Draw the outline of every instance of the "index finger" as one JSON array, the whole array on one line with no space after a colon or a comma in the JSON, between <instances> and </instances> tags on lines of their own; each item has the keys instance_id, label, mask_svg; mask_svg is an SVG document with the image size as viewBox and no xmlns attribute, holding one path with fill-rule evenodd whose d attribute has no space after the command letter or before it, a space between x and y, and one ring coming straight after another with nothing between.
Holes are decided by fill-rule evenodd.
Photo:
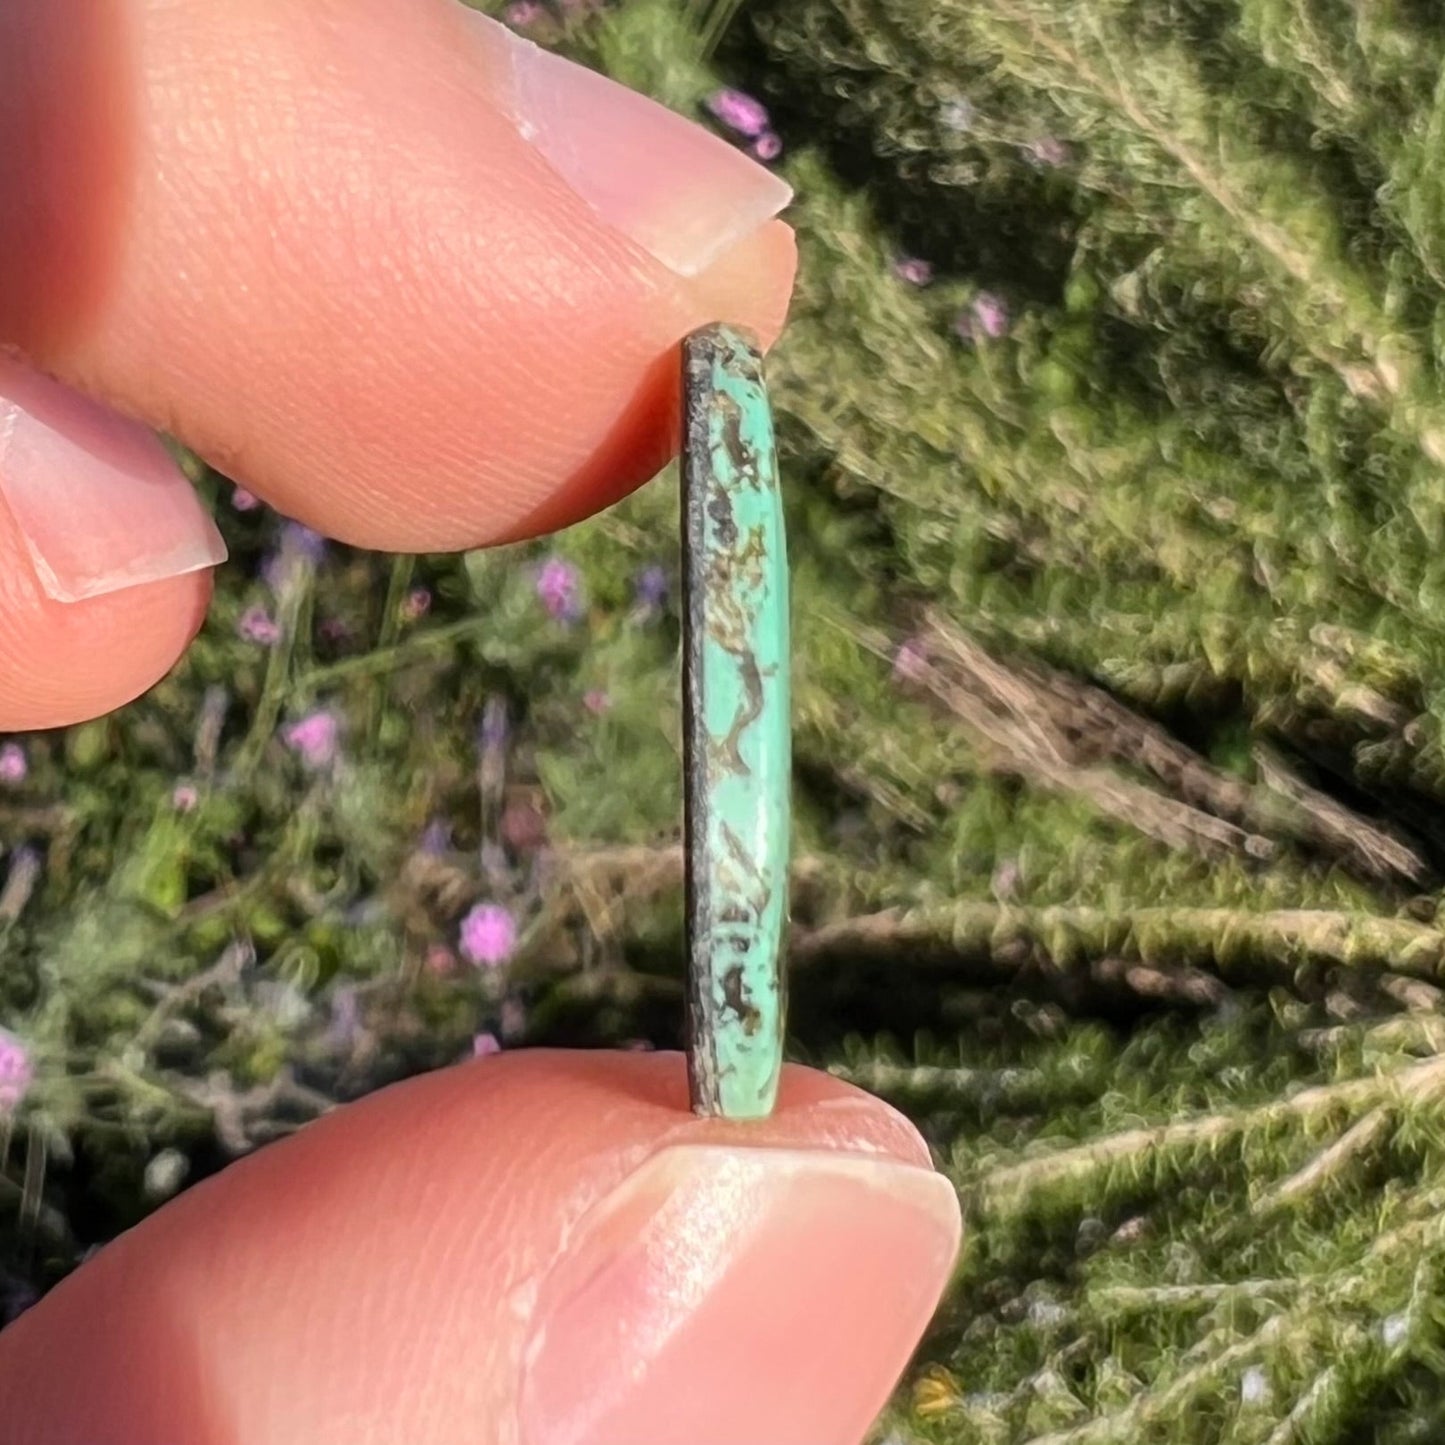
<instances>
[{"instance_id":1,"label":"index finger","mask_svg":"<svg viewBox=\"0 0 1445 1445\"><path fill-rule=\"evenodd\" d=\"M0 11L0 87L11 144L0 148L0 340L17 344L37 367L177 437L288 514L350 543L399 550L453 549L555 528L599 508L651 475L673 451L674 347L695 326L721 318L777 335L795 265L790 230L769 220L789 199L787 186L728 145L652 102L532 46L451 0L232 0L19 0Z\"/></svg>"}]
</instances>

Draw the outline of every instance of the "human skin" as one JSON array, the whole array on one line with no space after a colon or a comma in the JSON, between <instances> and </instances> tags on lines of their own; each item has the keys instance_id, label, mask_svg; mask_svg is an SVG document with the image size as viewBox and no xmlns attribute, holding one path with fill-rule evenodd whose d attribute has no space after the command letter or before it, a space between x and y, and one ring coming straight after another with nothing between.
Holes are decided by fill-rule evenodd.
<instances>
[{"instance_id":1,"label":"human skin","mask_svg":"<svg viewBox=\"0 0 1445 1445\"><path fill-rule=\"evenodd\" d=\"M62 725L118 707L165 675L202 621L220 548L214 529L147 429L165 430L285 513L352 544L394 550L467 548L546 532L590 515L647 479L676 448L676 344L698 324L725 318L774 340L782 326L796 263L783 186L726 146L592 75L515 47L500 29L442 0L0 0L0 732ZM881 1103L809 1070L789 1069L774 1118L751 1126L693 1119L678 1057L531 1052L477 1061L380 1092L229 1168L109 1246L0 1336L0 1445L278 1445L306 1441L615 1445L643 1439L843 1445L860 1439L914 1346L949 1275L959 1233L958 1204L911 1125Z\"/></svg>"}]
</instances>

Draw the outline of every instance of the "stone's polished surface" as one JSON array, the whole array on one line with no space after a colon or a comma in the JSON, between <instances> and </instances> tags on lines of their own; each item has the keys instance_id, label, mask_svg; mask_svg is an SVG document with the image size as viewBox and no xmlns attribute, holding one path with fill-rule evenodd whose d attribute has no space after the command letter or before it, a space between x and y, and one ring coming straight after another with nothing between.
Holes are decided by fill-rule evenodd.
<instances>
[{"instance_id":1,"label":"stone's polished surface","mask_svg":"<svg viewBox=\"0 0 1445 1445\"><path fill-rule=\"evenodd\" d=\"M773 1108L781 1068L786 995L782 964L788 895L791 754L789 664L789 583L772 420L759 351L750 335L718 324L691 334L683 346L684 436L682 465L684 574L685 839L689 986L689 1062L693 1107L699 1113L738 1118L766 1117Z\"/></svg>"}]
</instances>

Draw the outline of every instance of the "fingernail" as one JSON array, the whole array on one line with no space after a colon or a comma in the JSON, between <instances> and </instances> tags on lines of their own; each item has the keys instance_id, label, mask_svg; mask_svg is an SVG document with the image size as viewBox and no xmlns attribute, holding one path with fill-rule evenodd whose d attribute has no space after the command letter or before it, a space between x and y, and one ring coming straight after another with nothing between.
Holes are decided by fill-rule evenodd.
<instances>
[{"instance_id":1,"label":"fingernail","mask_svg":"<svg viewBox=\"0 0 1445 1445\"><path fill-rule=\"evenodd\" d=\"M489 48L504 58L505 92L499 99L520 131L581 198L603 218L678 274L690 277L702 272L730 248L780 212L793 196L789 185L715 135L665 107L593 71L549 52L473 11Z\"/></svg>"},{"instance_id":2,"label":"fingernail","mask_svg":"<svg viewBox=\"0 0 1445 1445\"><path fill-rule=\"evenodd\" d=\"M225 543L192 487L159 439L142 426L5 357L0 357L0 501L7 507L23 539L43 591L59 602L73 602L211 567L226 559Z\"/></svg>"},{"instance_id":3,"label":"fingernail","mask_svg":"<svg viewBox=\"0 0 1445 1445\"><path fill-rule=\"evenodd\" d=\"M929 1170L864 1156L712 1146L683 1146L661 1151L592 1214L540 1292L520 1399L523 1445L635 1445L642 1440L686 1440L691 1445L733 1445L740 1439L796 1445L856 1445L886 1401L935 1308L956 1256L960 1227L957 1199L947 1179Z\"/></svg>"}]
</instances>

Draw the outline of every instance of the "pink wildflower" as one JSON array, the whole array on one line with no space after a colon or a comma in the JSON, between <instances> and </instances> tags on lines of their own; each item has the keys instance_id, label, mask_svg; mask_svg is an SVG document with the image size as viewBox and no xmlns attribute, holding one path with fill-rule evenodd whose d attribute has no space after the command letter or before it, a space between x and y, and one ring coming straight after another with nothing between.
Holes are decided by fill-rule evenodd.
<instances>
[{"instance_id":1,"label":"pink wildflower","mask_svg":"<svg viewBox=\"0 0 1445 1445\"><path fill-rule=\"evenodd\" d=\"M559 558L548 559L539 571L536 583L537 595L551 616L559 620L572 621L581 615L580 574L575 566Z\"/></svg>"},{"instance_id":2,"label":"pink wildflower","mask_svg":"<svg viewBox=\"0 0 1445 1445\"><path fill-rule=\"evenodd\" d=\"M908 284L921 287L929 285L934 278L934 269L931 263L920 258L906 257L895 262L892 269L895 276Z\"/></svg>"},{"instance_id":3,"label":"pink wildflower","mask_svg":"<svg viewBox=\"0 0 1445 1445\"><path fill-rule=\"evenodd\" d=\"M317 711L287 726L283 732L283 740L288 747L298 754L304 764L311 769L323 769L335 759L339 737L339 724L331 713Z\"/></svg>"},{"instance_id":4,"label":"pink wildflower","mask_svg":"<svg viewBox=\"0 0 1445 1445\"><path fill-rule=\"evenodd\" d=\"M256 496L243 487L238 486L233 489L231 504L236 511L244 513L252 511L260 506L260 501Z\"/></svg>"},{"instance_id":5,"label":"pink wildflower","mask_svg":"<svg viewBox=\"0 0 1445 1445\"><path fill-rule=\"evenodd\" d=\"M497 967L508 959L516 948L517 928L511 914L506 908L495 904L479 904L470 911L462 921L460 932L460 946L462 954L477 967Z\"/></svg>"},{"instance_id":6,"label":"pink wildflower","mask_svg":"<svg viewBox=\"0 0 1445 1445\"><path fill-rule=\"evenodd\" d=\"M199 794L197 788L193 785L185 783L180 783L173 790L171 800L173 808L178 812L187 813L194 811L199 802Z\"/></svg>"},{"instance_id":7,"label":"pink wildflower","mask_svg":"<svg viewBox=\"0 0 1445 1445\"><path fill-rule=\"evenodd\" d=\"M582 701L587 710L595 715L600 715L609 710L612 704L610 697L605 691L598 689L588 690Z\"/></svg>"},{"instance_id":8,"label":"pink wildflower","mask_svg":"<svg viewBox=\"0 0 1445 1445\"><path fill-rule=\"evenodd\" d=\"M502 1047L495 1035L489 1032L482 1032L474 1036L472 1047L472 1057L479 1058L497 1055L502 1051Z\"/></svg>"},{"instance_id":9,"label":"pink wildflower","mask_svg":"<svg viewBox=\"0 0 1445 1445\"><path fill-rule=\"evenodd\" d=\"M1055 168L1066 164L1070 158L1070 149L1065 142L1055 137L1044 137L1030 143L1026 148L1026 152L1035 163L1044 167Z\"/></svg>"},{"instance_id":10,"label":"pink wildflower","mask_svg":"<svg viewBox=\"0 0 1445 1445\"><path fill-rule=\"evenodd\" d=\"M258 605L248 608L237 622L237 634L243 640L266 646L273 646L280 639L280 628L264 607Z\"/></svg>"},{"instance_id":11,"label":"pink wildflower","mask_svg":"<svg viewBox=\"0 0 1445 1445\"><path fill-rule=\"evenodd\" d=\"M893 679L898 682L917 683L925 676L928 665L928 659L924 649L915 639L904 642L897 650L891 671Z\"/></svg>"},{"instance_id":12,"label":"pink wildflower","mask_svg":"<svg viewBox=\"0 0 1445 1445\"><path fill-rule=\"evenodd\" d=\"M1003 298L992 292L980 291L970 306L955 320L954 329L964 340L975 341L980 334L995 339L1004 335L1009 330L1010 318L1007 304Z\"/></svg>"},{"instance_id":13,"label":"pink wildflower","mask_svg":"<svg viewBox=\"0 0 1445 1445\"><path fill-rule=\"evenodd\" d=\"M432 596L430 590L424 587L417 587L410 590L401 607L401 613L404 621L416 621L427 615L431 608Z\"/></svg>"},{"instance_id":14,"label":"pink wildflower","mask_svg":"<svg viewBox=\"0 0 1445 1445\"><path fill-rule=\"evenodd\" d=\"M543 9L537 0L514 0L503 10L503 18L506 24L517 29L526 29L536 24L543 16Z\"/></svg>"},{"instance_id":15,"label":"pink wildflower","mask_svg":"<svg viewBox=\"0 0 1445 1445\"><path fill-rule=\"evenodd\" d=\"M774 131L766 130L758 137L749 148L752 155L761 162L772 162L781 155L783 148L782 140Z\"/></svg>"},{"instance_id":16,"label":"pink wildflower","mask_svg":"<svg viewBox=\"0 0 1445 1445\"><path fill-rule=\"evenodd\" d=\"M711 95L705 103L707 109L720 123L741 136L756 138L768 130L770 121L766 108L754 97L736 89L724 88Z\"/></svg>"},{"instance_id":17,"label":"pink wildflower","mask_svg":"<svg viewBox=\"0 0 1445 1445\"><path fill-rule=\"evenodd\" d=\"M0 745L0 783L9 784L18 784L24 781L28 775L29 769L28 759L24 750L19 743L10 742Z\"/></svg>"},{"instance_id":18,"label":"pink wildflower","mask_svg":"<svg viewBox=\"0 0 1445 1445\"><path fill-rule=\"evenodd\" d=\"M980 292L973 302L972 311L984 333L991 338L998 338L1007 331L1009 324L1009 315L1007 306L1002 298L991 292Z\"/></svg>"},{"instance_id":19,"label":"pink wildflower","mask_svg":"<svg viewBox=\"0 0 1445 1445\"><path fill-rule=\"evenodd\" d=\"M25 1095L33 1079L34 1071L31 1056L22 1041L7 1031L0 1028L0 1110L8 1111L16 1108Z\"/></svg>"}]
</instances>

